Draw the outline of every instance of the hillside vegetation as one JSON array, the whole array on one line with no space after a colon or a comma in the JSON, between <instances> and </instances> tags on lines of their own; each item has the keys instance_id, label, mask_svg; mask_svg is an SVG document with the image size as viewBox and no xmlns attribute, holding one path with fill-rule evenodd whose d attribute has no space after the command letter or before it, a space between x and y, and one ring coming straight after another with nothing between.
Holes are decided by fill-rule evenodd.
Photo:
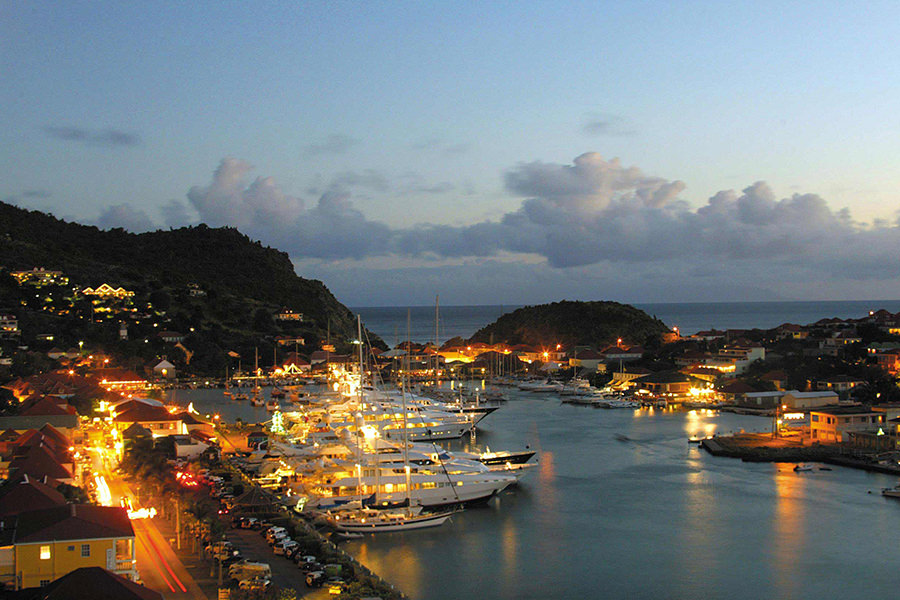
<instances>
[{"instance_id":1,"label":"hillside vegetation","mask_svg":"<svg viewBox=\"0 0 900 600\"><path fill-rule=\"evenodd\" d=\"M470 340L474 342L520 344L549 347L558 344L602 347L614 343L620 338L627 344L646 344L657 339L669 329L663 322L632 306L609 301L563 301L550 304L524 307L502 316L495 322L481 329Z\"/></svg>"},{"instance_id":2,"label":"hillside vegetation","mask_svg":"<svg viewBox=\"0 0 900 600\"><path fill-rule=\"evenodd\" d=\"M299 277L286 253L267 247L232 228L211 228L204 225L135 235L120 229L104 231L95 227L67 222L46 214L0 202L0 265L6 273L38 267L65 272L73 287L97 286L104 283L136 292L133 302L139 311L150 312L156 331L144 329L153 323L129 323L129 338L141 336L154 342L152 334L166 328L193 335L185 345L193 350L199 347L212 356L196 355L196 361L208 361L207 369L225 369L224 353L235 350L252 356L254 347L260 347L261 364L270 363L275 336L304 337L305 345L300 352L316 350L328 339L339 348L356 337L355 316L319 281ZM74 344L79 340L110 342L118 339L118 323L98 323L84 303L72 298L73 314L60 316L65 311L48 311L46 306L38 306L6 276L0 290L0 309L18 315L24 339L37 332L58 332L57 345ZM302 322L277 322L272 317L285 307L303 315ZM52 302L59 303L59 296L72 293L61 288ZM378 346L383 343L370 333ZM167 352L157 346L158 354Z\"/></svg>"}]
</instances>

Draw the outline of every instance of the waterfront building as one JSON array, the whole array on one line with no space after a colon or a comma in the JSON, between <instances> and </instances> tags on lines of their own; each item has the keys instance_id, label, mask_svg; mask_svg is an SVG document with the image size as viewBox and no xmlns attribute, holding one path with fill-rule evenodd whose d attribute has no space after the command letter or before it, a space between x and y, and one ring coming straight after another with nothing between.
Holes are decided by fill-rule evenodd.
<instances>
[{"instance_id":1,"label":"waterfront building","mask_svg":"<svg viewBox=\"0 0 900 600\"><path fill-rule=\"evenodd\" d=\"M23 512L16 517L12 539L15 589L43 586L77 569L85 567L100 567L132 580L137 578L135 555L135 534L125 508L72 504ZM10 565L0 565L0 572L6 571ZM0 550L0 557L10 558Z\"/></svg>"},{"instance_id":2,"label":"waterfront building","mask_svg":"<svg viewBox=\"0 0 900 600\"><path fill-rule=\"evenodd\" d=\"M849 441L848 432L863 432L876 431L885 424L885 414L862 406L836 406L832 407L814 409L810 411L810 435L813 442L834 443Z\"/></svg>"},{"instance_id":3,"label":"waterfront building","mask_svg":"<svg viewBox=\"0 0 900 600\"><path fill-rule=\"evenodd\" d=\"M837 405L839 401L838 395L832 391L799 392L795 390L786 392L782 398L782 403L787 409L803 411L803 410L812 409L833 405Z\"/></svg>"},{"instance_id":4,"label":"waterfront building","mask_svg":"<svg viewBox=\"0 0 900 600\"><path fill-rule=\"evenodd\" d=\"M738 403L740 407L759 409L775 409L781 404L781 400L785 392L781 391L769 391L755 392L745 393Z\"/></svg>"}]
</instances>

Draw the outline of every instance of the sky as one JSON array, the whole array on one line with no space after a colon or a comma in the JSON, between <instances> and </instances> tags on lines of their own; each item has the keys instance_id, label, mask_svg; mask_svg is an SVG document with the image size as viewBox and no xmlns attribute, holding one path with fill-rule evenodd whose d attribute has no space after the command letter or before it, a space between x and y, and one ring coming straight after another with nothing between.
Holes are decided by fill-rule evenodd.
<instances>
[{"instance_id":1,"label":"sky","mask_svg":"<svg viewBox=\"0 0 900 600\"><path fill-rule=\"evenodd\" d=\"M55 2L0 0L0 200L82 223L137 232L196 224L231 227L289 254L299 275L322 280L346 305L359 306L442 304L529 304L568 299L644 302L900 299L900 168L900 45L896 41L900 2L762 2Z\"/></svg>"}]
</instances>

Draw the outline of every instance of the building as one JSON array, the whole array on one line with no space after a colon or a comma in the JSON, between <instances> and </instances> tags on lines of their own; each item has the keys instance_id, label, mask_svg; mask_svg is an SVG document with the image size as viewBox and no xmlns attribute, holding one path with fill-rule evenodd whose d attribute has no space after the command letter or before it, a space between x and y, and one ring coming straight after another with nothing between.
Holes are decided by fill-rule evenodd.
<instances>
[{"instance_id":1,"label":"building","mask_svg":"<svg viewBox=\"0 0 900 600\"><path fill-rule=\"evenodd\" d=\"M569 367L581 368L590 371L605 370L605 362L606 358L602 355L590 349L576 350L569 360Z\"/></svg>"},{"instance_id":2,"label":"building","mask_svg":"<svg viewBox=\"0 0 900 600\"><path fill-rule=\"evenodd\" d=\"M303 316L302 313L295 312L291 309L285 308L278 312L275 316L276 320L283 321L292 321L299 322L303 320Z\"/></svg>"},{"instance_id":3,"label":"building","mask_svg":"<svg viewBox=\"0 0 900 600\"><path fill-rule=\"evenodd\" d=\"M149 430L154 437L164 437L170 435L188 434L187 429L179 416L171 413L159 403L149 399L132 399L116 405L112 410L112 416L114 424L119 431L123 432L135 423Z\"/></svg>"},{"instance_id":4,"label":"building","mask_svg":"<svg viewBox=\"0 0 900 600\"><path fill-rule=\"evenodd\" d=\"M145 587L100 567L83 567L75 570L43 587L37 588L27 588L16 593L16 600L163 600L162 595Z\"/></svg>"},{"instance_id":5,"label":"building","mask_svg":"<svg viewBox=\"0 0 900 600\"><path fill-rule=\"evenodd\" d=\"M743 397L739 400L738 405L745 408L762 409L766 410L775 409L781 404L781 400L784 395L784 391L765 391L761 392L751 392L745 393Z\"/></svg>"},{"instance_id":6,"label":"building","mask_svg":"<svg viewBox=\"0 0 900 600\"><path fill-rule=\"evenodd\" d=\"M68 285L69 279L64 275L62 271L46 270L43 268L35 268L31 270L17 271L10 272L10 275L15 278L20 285L29 285L35 287L41 287L49 285L59 285L61 286Z\"/></svg>"},{"instance_id":7,"label":"building","mask_svg":"<svg viewBox=\"0 0 900 600\"><path fill-rule=\"evenodd\" d=\"M13 539L16 589L44 586L77 569L87 567L100 567L132 580L137 578L134 531L125 508L72 504L23 512L16 517Z\"/></svg>"},{"instance_id":8,"label":"building","mask_svg":"<svg viewBox=\"0 0 900 600\"><path fill-rule=\"evenodd\" d=\"M80 293L85 296L96 296L102 298L113 298L120 299L129 298L134 296L134 292L125 289L121 287L117 288L113 288L108 284L104 283L96 288L87 287L82 289Z\"/></svg>"},{"instance_id":9,"label":"building","mask_svg":"<svg viewBox=\"0 0 900 600\"><path fill-rule=\"evenodd\" d=\"M885 424L885 414L862 406L838 406L810 410L810 436L814 442L831 443L837 443L849 441L849 432L861 432L876 431Z\"/></svg>"},{"instance_id":10,"label":"building","mask_svg":"<svg viewBox=\"0 0 900 600\"><path fill-rule=\"evenodd\" d=\"M831 391L801 392L797 391L789 391L784 394L782 398L782 405L791 410L805 410L818 408L831 405L837 405L839 401L839 397L835 392Z\"/></svg>"},{"instance_id":11,"label":"building","mask_svg":"<svg viewBox=\"0 0 900 600\"><path fill-rule=\"evenodd\" d=\"M21 333L18 327L18 321L16 316L12 314L0 314L0 338L4 338L9 339L18 337Z\"/></svg>"}]
</instances>

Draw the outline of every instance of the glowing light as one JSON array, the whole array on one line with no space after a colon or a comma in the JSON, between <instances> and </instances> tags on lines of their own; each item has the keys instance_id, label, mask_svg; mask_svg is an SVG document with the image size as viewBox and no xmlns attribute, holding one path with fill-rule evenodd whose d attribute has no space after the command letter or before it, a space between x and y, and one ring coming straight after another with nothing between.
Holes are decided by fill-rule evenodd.
<instances>
[{"instance_id":1,"label":"glowing light","mask_svg":"<svg viewBox=\"0 0 900 600\"><path fill-rule=\"evenodd\" d=\"M152 508L143 508L135 510L127 510L129 519L133 520L151 518L155 517L157 513L156 509L151 507Z\"/></svg>"},{"instance_id":2,"label":"glowing light","mask_svg":"<svg viewBox=\"0 0 900 600\"><path fill-rule=\"evenodd\" d=\"M98 474L99 475L95 475L95 482L97 489L97 494L98 502L103 506L112 506L112 496L108 485L104 477Z\"/></svg>"}]
</instances>

